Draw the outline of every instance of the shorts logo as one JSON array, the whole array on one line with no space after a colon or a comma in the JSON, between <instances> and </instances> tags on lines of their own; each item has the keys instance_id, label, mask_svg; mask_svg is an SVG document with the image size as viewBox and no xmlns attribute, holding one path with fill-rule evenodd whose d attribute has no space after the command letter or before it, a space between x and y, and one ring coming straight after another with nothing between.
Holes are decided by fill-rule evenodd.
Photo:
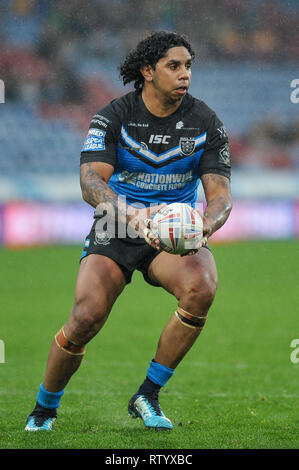
<instances>
[{"instance_id":1,"label":"shorts logo","mask_svg":"<svg viewBox=\"0 0 299 470\"><path fill-rule=\"evenodd\" d=\"M230 157L229 144L227 143L220 148L219 155L219 161L220 163L224 163L225 165L230 166Z\"/></svg>"},{"instance_id":2,"label":"shorts logo","mask_svg":"<svg viewBox=\"0 0 299 470\"><path fill-rule=\"evenodd\" d=\"M192 138L186 137L181 137L179 142L180 148L182 154L187 156L192 154L194 152L195 146L195 138L191 137Z\"/></svg>"},{"instance_id":3,"label":"shorts logo","mask_svg":"<svg viewBox=\"0 0 299 470\"><path fill-rule=\"evenodd\" d=\"M96 230L95 234L95 238L94 245L106 245L110 244L110 241L112 237L112 235L106 232L98 233Z\"/></svg>"}]
</instances>

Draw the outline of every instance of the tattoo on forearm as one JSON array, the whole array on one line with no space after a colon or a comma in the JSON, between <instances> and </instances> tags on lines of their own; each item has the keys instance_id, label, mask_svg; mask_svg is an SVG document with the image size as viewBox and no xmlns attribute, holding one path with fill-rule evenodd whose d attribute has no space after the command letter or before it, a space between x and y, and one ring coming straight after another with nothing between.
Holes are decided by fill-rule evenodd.
<instances>
[{"instance_id":1,"label":"tattoo on forearm","mask_svg":"<svg viewBox=\"0 0 299 470\"><path fill-rule=\"evenodd\" d=\"M205 187L208 187L209 184L213 183L227 190L230 188L230 184L229 179L221 175L217 174L210 173L208 174L204 174L201 179Z\"/></svg>"},{"instance_id":2,"label":"tattoo on forearm","mask_svg":"<svg viewBox=\"0 0 299 470\"><path fill-rule=\"evenodd\" d=\"M81 175L80 182L83 195L85 200L89 202L94 208L101 202L113 202L114 198L117 199L117 195L112 191L102 177L100 177L98 173L94 171L90 163L86 163L81 169Z\"/></svg>"},{"instance_id":3,"label":"tattoo on forearm","mask_svg":"<svg viewBox=\"0 0 299 470\"><path fill-rule=\"evenodd\" d=\"M206 219L210 224L213 233L221 227L226 221L230 213L231 208L226 199L220 196L210 202L204 214Z\"/></svg>"},{"instance_id":4,"label":"tattoo on forearm","mask_svg":"<svg viewBox=\"0 0 299 470\"><path fill-rule=\"evenodd\" d=\"M101 176L93 169L91 164L87 163L81 169L80 183L84 200L96 208L100 204L109 208L109 207L113 209L113 215L119 220L124 223L127 223L127 217L126 204L119 199L116 193L112 190Z\"/></svg>"},{"instance_id":5,"label":"tattoo on forearm","mask_svg":"<svg viewBox=\"0 0 299 470\"><path fill-rule=\"evenodd\" d=\"M230 182L227 178L217 174L206 174L202 176L202 181L207 199L207 206L204 215L209 227L210 227L211 231L210 235L220 228L227 220L231 211L232 205L232 201L230 189Z\"/></svg>"}]
</instances>

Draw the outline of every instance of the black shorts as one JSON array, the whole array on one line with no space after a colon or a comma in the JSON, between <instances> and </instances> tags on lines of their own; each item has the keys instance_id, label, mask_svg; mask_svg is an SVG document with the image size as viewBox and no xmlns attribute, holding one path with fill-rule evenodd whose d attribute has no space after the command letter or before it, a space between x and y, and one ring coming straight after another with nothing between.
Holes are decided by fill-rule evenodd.
<instances>
[{"instance_id":1,"label":"black shorts","mask_svg":"<svg viewBox=\"0 0 299 470\"><path fill-rule=\"evenodd\" d=\"M148 278L148 270L149 266L155 257L160 254L160 252L148 245L144 239L139 238L133 239L129 237L123 238L112 237L105 232L96 236L95 231L95 223L94 223L90 232L85 241L85 245L81 256L80 261L90 254L98 254L106 256L114 261L119 265L123 272L127 283L130 283L133 273L135 269L139 270L143 274L145 281L154 286L160 286Z\"/></svg>"}]
</instances>

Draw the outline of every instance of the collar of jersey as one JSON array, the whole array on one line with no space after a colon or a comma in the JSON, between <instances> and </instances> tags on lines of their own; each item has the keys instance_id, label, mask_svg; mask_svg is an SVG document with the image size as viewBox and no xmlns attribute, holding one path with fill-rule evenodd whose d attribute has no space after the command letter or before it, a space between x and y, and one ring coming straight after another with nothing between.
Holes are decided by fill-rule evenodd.
<instances>
[{"instance_id":1,"label":"collar of jersey","mask_svg":"<svg viewBox=\"0 0 299 470\"><path fill-rule=\"evenodd\" d=\"M180 145L160 154L157 154L145 148L131 137L128 134L123 125L121 131L121 135L124 141L127 145L129 147L137 153L157 163L160 163L167 160L167 159L172 158L181 154L181 149ZM195 148L196 148L206 142L206 132L194 138L195 142Z\"/></svg>"}]
</instances>

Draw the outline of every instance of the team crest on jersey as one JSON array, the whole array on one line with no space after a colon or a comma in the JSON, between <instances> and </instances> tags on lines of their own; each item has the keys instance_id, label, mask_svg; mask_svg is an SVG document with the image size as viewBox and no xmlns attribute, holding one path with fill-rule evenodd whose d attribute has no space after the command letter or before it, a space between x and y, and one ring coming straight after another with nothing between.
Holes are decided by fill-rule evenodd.
<instances>
[{"instance_id":1,"label":"team crest on jersey","mask_svg":"<svg viewBox=\"0 0 299 470\"><path fill-rule=\"evenodd\" d=\"M191 137L181 137L179 142L181 153L187 156L192 154L194 152L195 146L195 138Z\"/></svg>"}]
</instances>

